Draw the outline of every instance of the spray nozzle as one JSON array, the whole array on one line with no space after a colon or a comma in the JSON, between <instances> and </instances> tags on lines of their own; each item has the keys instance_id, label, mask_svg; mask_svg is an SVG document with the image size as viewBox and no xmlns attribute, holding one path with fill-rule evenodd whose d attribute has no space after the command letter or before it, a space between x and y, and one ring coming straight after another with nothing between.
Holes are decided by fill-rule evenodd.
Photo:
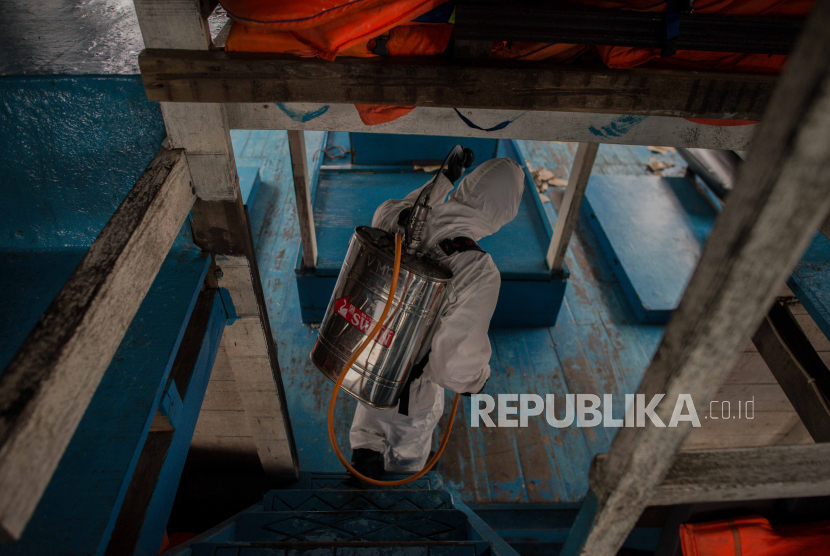
<instances>
[{"instance_id":1,"label":"spray nozzle","mask_svg":"<svg viewBox=\"0 0 830 556\"><path fill-rule=\"evenodd\" d=\"M463 173L464 169L469 168L474 161L474 154L471 149L456 145L447 156L432 181L423 189L410 210L405 226L405 249L408 254L415 254L419 249L425 224L431 210L430 201L430 196L439 176L443 173L451 182L455 182Z\"/></svg>"}]
</instances>

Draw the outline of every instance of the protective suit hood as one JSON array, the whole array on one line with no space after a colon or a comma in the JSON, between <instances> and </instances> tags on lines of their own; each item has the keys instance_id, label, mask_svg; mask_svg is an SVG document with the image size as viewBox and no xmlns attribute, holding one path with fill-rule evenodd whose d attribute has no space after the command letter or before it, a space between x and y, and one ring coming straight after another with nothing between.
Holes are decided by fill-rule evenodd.
<instances>
[{"instance_id":1,"label":"protective suit hood","mask_svg":"<svg viewBox=\"0 0 830 556\"><path fill-rule=\"evenodd\" d=\"M438 204L433 210L428 226L435 236L441 235L444 229L453 236L467 236L477 241L496 232L516 216L520 204L524 186L524 175L520 165L511 159L501 158L488 160L463 179L456 190L450 194L446 203Z\"/></svg>"}]
</instances>

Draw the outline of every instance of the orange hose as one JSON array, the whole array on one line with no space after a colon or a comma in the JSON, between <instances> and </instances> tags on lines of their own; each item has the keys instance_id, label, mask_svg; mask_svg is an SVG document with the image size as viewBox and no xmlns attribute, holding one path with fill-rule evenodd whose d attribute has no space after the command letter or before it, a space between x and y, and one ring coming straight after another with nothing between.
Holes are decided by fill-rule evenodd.
<instances>
[{"instance_id":1,"label":"orange hose","mask_svg":"<svg viewBox=\"0 0 830 556\"><path fill-rule=\"evenodd\" d=\"M402 248L402 239L400 234L396 232L395 237L396 242L393 275L389 296L380 318L372 329L367 338L354 353L344 367L335 384L328 407L328 437L337 457L344 467L353 475L362 481L375 486L388 487L405 485L418 479L428 472L437 462L442 454L447 443L453 424L459 400L459 394L455 393L447 429L436 453L422 470L407 478L394 481L381 481L369 478L356 471L345 458L341 452L337 443L334 432L333 419L337 396L347 372L369 344L374 340L383 322L385 321L393 301L397 286L400 267Z\"/></svg>"}]
</instances>

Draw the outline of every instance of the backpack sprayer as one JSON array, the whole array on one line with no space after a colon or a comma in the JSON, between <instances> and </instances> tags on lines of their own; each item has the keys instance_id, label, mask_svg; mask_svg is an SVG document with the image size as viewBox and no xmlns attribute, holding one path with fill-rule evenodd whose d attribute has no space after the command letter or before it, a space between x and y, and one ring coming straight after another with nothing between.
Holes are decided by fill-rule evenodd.
<instances>
[{"instance_id":1,"label":"backpack sprayer","mask_svg":"<svg viewBox=\"0 0 830 556\"><path fill-rule=\"evenodd\" d=\"M431 210L430 197L438 178L449 164L451 182L459 178L462 170L472 165L474 152L457 145L448 154L433 180L423 188L412 207L401 212L399 222L404 228L404 237L367 226L358 226L353 235L331 299L323 319L311 358L316 367L335 383L328 409L328 432L330 441L340 462L354 475L364 482L378 486L398 486L417 480L432 468L438 460L448 440L460 396L455 394L447 430L436 453L422 470L408 478L396 481L378 481L364 476L354 470L341 453L334 435L333 418L337 395L341 388L361 402L380 409L390 409L395 407L422 346L430 336L453 273L438 261L420 250L423 232ZM398 290L399 279L404 285ZM395 308L389 316L394 301Z\"/></svg>"}]
</instances>

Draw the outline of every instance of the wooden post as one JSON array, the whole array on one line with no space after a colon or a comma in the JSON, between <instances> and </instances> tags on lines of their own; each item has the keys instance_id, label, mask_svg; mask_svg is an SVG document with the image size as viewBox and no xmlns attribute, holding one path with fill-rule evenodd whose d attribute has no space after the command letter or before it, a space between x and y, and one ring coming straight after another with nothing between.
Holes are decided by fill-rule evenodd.
<instances>
[{"instance_id":1,"label":"wooden post","mask_svg":"<svg viewBox=\"0 0 830 556\"><path fill-rule=\"evenodd\" d=\"M317 249L313 210L307 164L304 134L303 130L288 130L289 147L292 166L296 204L302 244L303 264L308 269L316 268Z\"/></svg>"},{"instance_id":2,"label":"wooden post","mask_svg":"<svg viewBox=\"0 0 830 556\"><path fill-rule=\"evenodd\" d=\"M264 470L274 481L296 477L299 471L299 463L288 413L274 338L270 326L251 236L249 219L241 197L225 107L219 104L194 104L161 102L169 143L185 148L198 198L193 209L193 242L216 258L217 265L212 286L229 292L236 313L234 322L225 328L222 345L239 346L229 357L239 391ZM169 48L170 52L199 51L209 52L210 34L205 35L205 14L213 0L135 0L136 9L145 44L148 48Z\"/></svg>"},{"instance_id":3,"label":"wooden post","mask_svg":"<svg viewBox=\"0 0 830 556\"><path fill-rule=\"evenodd\" d=\"M555 230L548 250L546 260L552 273L561 272L565 256L570 239L576 226L581 205L598 149L599 143L579 143L570 174L567 187L557 218Z\"/></svg>"},{"instance_id":4,"label":"wooden post","mask_svg":"<svg viewBox=\"0 0 830 556\"><path fill-rule=\"evenodd\" d=\"M185 149L191 171L194 186L199 198L205 200L233 199L239 192L237 175L224 108L216 104L201 106L173 103L160 103L167 131L169 144L173 147ZM209 28L202 14L203 6L196 0L134 0L137 18L146 46L171 49L203 50L207 51L211 44Z\"/></svg>"},{"instance_id":5,"label":"wooden post","mask_svg":"<svg viewBox=\"0 0 830 556\"><path fill-rule=\"evenodd\" d=\"M774 93L735 186L706 243L698 265L679 304L665 330L664 336L638 390L648 400L660 392L664 398L654 413L668 425L680 394L689 395L697 406L709 401L735 364L741 348L757 328L784 283L830 209L830 0L818 1ZM686 421L662 429L655 426L620 428L608 453L607 467L600 482L594 482L562 551L564 555L586 554L601 556L615 555L668 472L679 448L693 427Z\"/></svg>"},{"instance_id":6,"label":"wooden post","mask_svg":"<svg viewBox=\"0 0 830 556\"><path fill-rule=\"evenodd\" d=\"M0 377L0 539L15 540L20 538L136 312L154 280L194 202L189 172L183 151L161 149L104 228Z\"/></svg>"}]
</instances>

